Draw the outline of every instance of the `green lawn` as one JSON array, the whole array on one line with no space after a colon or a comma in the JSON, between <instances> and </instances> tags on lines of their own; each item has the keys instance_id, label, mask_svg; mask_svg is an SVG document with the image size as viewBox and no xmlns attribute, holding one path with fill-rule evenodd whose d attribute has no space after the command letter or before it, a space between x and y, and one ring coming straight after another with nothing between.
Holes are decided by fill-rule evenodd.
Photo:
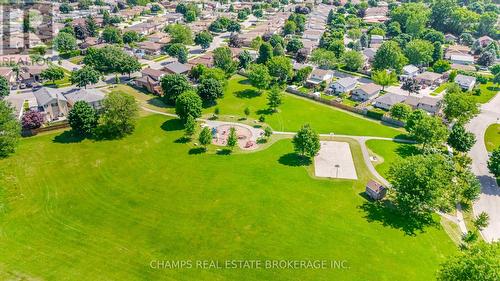
<instances>
[{"instance_id":1,"label":"green lawn","mask_svg":"<svg viewBox=\"0 0 500 281\"><path fill-rule=\"evenodd\" d=\"M418 154L418 151L415 145L409 144L399 143L391 141L381 140L369 140L365 143L369 149L377 158L377 162L374 163L376 169L382 176L387 177L388 172L390 165L402 157L406 157L411 155Z\"/></svg>"},{"instance_id":2,"label":"green lawn","mask_svg":"<svg viewBox=\"0 0 500 281\"><path fill-rule=\"evenodd\" d=\"M475 96L473 95L478 103L486 103L490 100L500 91L500 87L492 82L488 82L487 84L480 84L479 87L481 91L481 95L479 96Z\"/></svg>"},{"instance_id":3,"label":"green lawn","mask_svg":"<svg viewBox=\"0 0 500 281\"><path fill-rule=\"evenodd\" d=\"M490 152L499 147L500 145L500 124L493 124L488 127L485 133L485 144L488 151Z\"/></svg>"},{"instance_id":4,"label":"green lawn","mask_svg":"<svg viewBox=\"0 0 500 281\"><path fill-rule=\"evenodd\" d=\"M368 178L366 167L362 164L360 146L352 140L351 145L360 181L318 180L310 176L311 167L298 166L289 140L281 140L261 152L229 155L203 154L188 154L192 146L176 141L183 135L178 122L159 115L151 115L140 119L135 133L122 140L96 142L69 138L67 133L49 134L22 140L16 154L0 161L0 279L18 280L279 280L433 280L440 261L457 250L438 223L410 236L405 233L409 226L404 221L368 202L360 195ZM349 268L316 270L186 269L150 269L150 260L180 260L270 259L298 260L309 259L346 260Z\"/></svg>"},{"instance_id":5,"label":"green lawn","mask_svg":"<svg viewBox=\"0 0 500 281\"><path fill-rule=\"evenodd\" d=\"M432 96L436 96L441 93L448 87L449 83L444 83L440 85L440 86L435 89L433 93L431 93Z\"/></svg>"},{"instance_id":6,"label":"green lawn","mask_svg":"<svg viewBox=\"0 0 500 281\"><path fill-rule=\"evenodd\" d=\"M268 124L275 130L282 131L297 131L305 123L310 123L313 128L321 133L328 133L332 132L338 134L394 137L404 132L384 125L379 122L363 117L359 115L331 107L311 100L286 93L283 96L283 103L280 107L278 113L270 114L267 109L267 104L266 93L259 94L257 90L251 86L245 78L237 75L232 78L228 83L224 98L218 101L218 105L221 115L238 117L243 116L244 108L249 107L251 111L250 118L258 119L260 115L264 115ZM204 109L205 117L211 116L214 110L215 106Z\"/></svg>"}]
</instances>

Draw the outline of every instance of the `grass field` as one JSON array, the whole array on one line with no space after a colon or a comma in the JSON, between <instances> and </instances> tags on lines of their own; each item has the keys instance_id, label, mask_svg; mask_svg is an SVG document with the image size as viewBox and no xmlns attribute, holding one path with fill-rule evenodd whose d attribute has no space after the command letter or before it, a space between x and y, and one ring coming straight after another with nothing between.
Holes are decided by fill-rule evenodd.
<instances>
[{"instance_id":1,"label":"grass field","mask_svg":"<svg viewBox=\"0 0 500 281\"><path fill-rule=\"evenodd\" d=\"M391 163L393 163L399 159L412 155L418 154L418 151L415 145L393 142L391 141L381 140L368 140L366 144L370 151L377 156L377 162L374 163L376 169L382 176L386 177Z\"/></svg>"},{"instance_id":2,"label":"grass field","mask_svg":"<svg viewBox=\"0 0 500 281\"><path fill-rule=\"evenodd\" d=\"M318 180L310 176L312 167L300 166L292 151L290 140L282 140L260 152L234 155L190 154L191 145L177 141L182 134L178 121L158 115L151 115L140 119L135 133L121 140L99 142L74 139L61 132L23 139L16 154L0 161L0 280L29 280L38 278L47 280L431 280L444 257L455 252L456 248L439 225L428 227L411 235L405 234L410 226L403 220L367 201L361 195L369 175L361 160L361 151L356 142L350 141L360 181ZM312 270L300 269L263 270L239 269L150 269L151 260L180 260L271 259L299 260L308 259L346 260L349 268Z\"/></svg>"},{"instance_id":3,"label":"grass field","mask_svg":"<svg viewBox=\"0 0 500 281\"><path fill-rule=\"evenodd\" d=\"M321 133L330 133L352 135L359 135L393 137L403 134L403 131L383 125L379 122L365 118L359 115L353 114L304 98L299 97L286 93L283 94L283 103L280 107L278 113L271 114L267 108L267 97L266 93L259 94L257 90L250 85L244 77L235 75L228 83L226 92L224 98L218 101L218 105L207 108L204 111L206 117L211 116L216 106L220 109L220 114L226 117L232 116L236 119L243 115L244 110L247 106L251 111L250 118L258 119L260 115L264 115L267 123L275 130L280 131L297 131L305 123L309 123L317 131Z\"/></svg>"},{"instance_id":4,"label":"grass field","mask_svg":"<svg viewBox=\"0 0 500 281\"><path fill-rule=\"evenodd\" d=\"M485 144L488 151L490 152L499 147L500 145L500 124L493 124L488 127L485 133Z\"/></svg>"},{"instance_id":5,"label":"grass field","mask_svg":"<svg viewBox=\"0 0 500 281\"><path fill-rule=\"evenodd\" d=\"M477 102L480 103L486 103L492 99L500 90L500 87L499 87L492 82L489 82L485 84L480 84L481 95L479 96L473 96L475 97Z\"/></svg>"}]
</instances>

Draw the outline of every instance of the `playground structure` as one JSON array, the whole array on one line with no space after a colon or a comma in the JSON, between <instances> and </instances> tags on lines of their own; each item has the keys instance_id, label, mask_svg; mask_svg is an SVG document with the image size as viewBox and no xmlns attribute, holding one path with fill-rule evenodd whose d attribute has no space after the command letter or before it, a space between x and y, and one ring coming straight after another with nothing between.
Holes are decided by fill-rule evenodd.
<instances>
[{"instance_id":1,"label":"playground structure","mask_svg":"<svg viewBox=\"0 0 500 281\"><path fill-rule=\"evenodd\" d=\"M227 124L223 124L212 128L213 144L220 146L226 146L228 138L230 132L230 128L235 128L238 141L238 145L241 149L248 150L252 150L257 148L256 138L251 130L245 127L239 125Z\"/></svg>"}]
</instances>

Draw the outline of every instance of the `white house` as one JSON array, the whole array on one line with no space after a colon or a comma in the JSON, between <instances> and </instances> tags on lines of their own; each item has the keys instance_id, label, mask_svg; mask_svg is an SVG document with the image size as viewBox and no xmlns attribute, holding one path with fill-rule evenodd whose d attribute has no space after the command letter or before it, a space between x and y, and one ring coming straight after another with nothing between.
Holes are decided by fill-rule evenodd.
<instances>
[{"instance_id":1,"label":"white house","mask_svg":"<svg viewBox=\"0 0 500 281\"><path fill-rule=\"evenodd\" d=\"M106 95L101 91L97 89L80 89L78 90L73 90L68 92L63 95L67 100L69 108L73 107L76 102L80 101L84 101L91 106L96 110L102 109L102 102Z\"/></svg>"},{"instance_id":2,"label":"white house","mask_svg":"<svg viewBox=\"0 0 500 281\"><path fill-rule=\"evenodd\" d=\"M403 67L402 72L401 78L405 78L405 79L409 78L413 78L417 76L419 73L419 68L411 64Z\"/></svg>"},{"instance_id":3,"label":"white house","mask_svg":"<svg viewBox=\"0 0 500 281\"><path fill-rule=\"evenodd\" d=\"M470 55L466 54L461 55L457 54L455 54L450 56L450 61L454 64L469 65L474 63L474 57Z\"/></svg>"},{"instance_id":4,"label":"white house","mask_svg":"<svg viewBox=\"0 0 500 281\"><path fill-rule=\"evenodd\" d=\"M395 94L389 93L379 97L374 100L373 106L379 108L386 110L390 110L392 106L398 103L401 103L405 101L407 97L406 96Z\"/></svg>"},{"instance_id":5,"label":"white house","mask_svg":"<svg viewBox=\"0 0 500 281\"><path fill-rule=\"evenodd\" d=\"M379 94L382 87L373 83L368 83L370 84L365 84L356 89L352 90L351 95L352 99L355 100L362 101L362 102L370 100L374 98Z\"/></svg>"},{"instance_id":6,"label":"white house","mask_svg":"<svg viewBox=\"0 0 500 281\"><path fill-rule=\"evenodd\" d=\"M43 112L45 121L52 121L67 116L68 111L68 107L67 100L62 94L54 90L43 87L38 90L33 92L38 106L38 111Z\"/></svg>"},{"instance_id":7,"label":"white house","mask_svg":"<svg viewBox=\"0 0 500 281\"><path fill-rule=\"evenodd\" d=\"M323 82L327 82L328 83L333 77L333 71L316 68L310 74L307 80L306 81L308 85L314 86L319 84Z\"/></svg>"},{"instance_id":8,"label":"white house","mask_svg":"<svg viewBox=\"0 0 500 281\"><path fill-rule=\"evenodd\" d=\"M343 93L352 91L356 86L357 84L357 80L353 78L349 77L345 77L339 79L330 85L330 91L336 93Z\"/></svg>"},{"instance_id":9,"label":"white house","mask_svg":"<svg viewBox=\"0 0 500 281\"><path fill-rule=\"evenodd\" d=\"M476 78L475 77L459 74L455 77L454 82L457 83L462 89L471 91L474 87L476 82Z\"/></svg>"}]
</instances>

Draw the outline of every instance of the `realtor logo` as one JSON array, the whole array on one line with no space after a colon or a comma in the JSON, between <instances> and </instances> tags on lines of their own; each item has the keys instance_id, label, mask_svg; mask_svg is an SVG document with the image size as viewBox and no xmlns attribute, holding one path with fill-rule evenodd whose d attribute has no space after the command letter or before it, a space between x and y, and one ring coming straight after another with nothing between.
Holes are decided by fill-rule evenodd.
<instances>
[{"instance_id":1,"label":"realtor logo","mask_svg":"<svg viewBox=\"0 0 500 281\"><path fill-rule=\"evenodd\" d=\"M10 0L9 3L0 4L1 38L0 51L0 55L28 54L30 49L39 46L43 46L53 39L57 30L53 19L54 13L54 4L47 1L14 1ZM48 53L50 51L47 47Z\"/></svg>"}]
</instances>

